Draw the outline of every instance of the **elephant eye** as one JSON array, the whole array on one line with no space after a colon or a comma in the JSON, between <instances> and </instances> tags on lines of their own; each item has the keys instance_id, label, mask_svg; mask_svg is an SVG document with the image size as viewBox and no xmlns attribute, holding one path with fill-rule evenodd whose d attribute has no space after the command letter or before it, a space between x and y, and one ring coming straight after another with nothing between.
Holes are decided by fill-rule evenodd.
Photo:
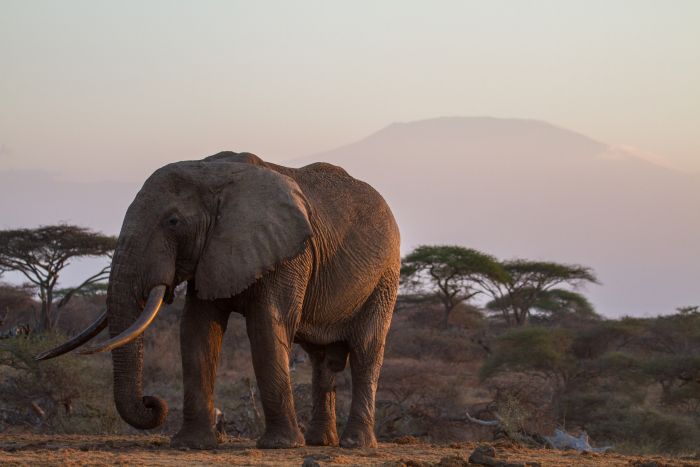
<instances>
[{"instance_id":1,"label":"elephant eye","mask_svg":"<svg viewBox=\"0 0 700 467\"><path fill-rule=\"evenodd\" d=\"M168 220L168 224L172 226L174 226L178 224L178 219L174 217Z\"/></svg>"}]
</instances>

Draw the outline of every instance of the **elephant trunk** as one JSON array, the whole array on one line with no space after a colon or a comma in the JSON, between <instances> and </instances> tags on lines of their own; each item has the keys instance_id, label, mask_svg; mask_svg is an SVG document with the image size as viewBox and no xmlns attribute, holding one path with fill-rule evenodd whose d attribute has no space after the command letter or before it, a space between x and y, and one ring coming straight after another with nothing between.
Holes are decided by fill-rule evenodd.
<instances>
[{"instance_id":1,"label":"elephant trunk","mask_svg":"<svg viewBox=\"0 0 700 467\"><path fill-rule=\"evenodd\" d=\"M132 426L139 429L151 429L160 426L165 420L168 410L167 402L157 397L151 396L143 396L143 357L144 351L143 336L139 336L126 345L112 350L114 385L114 396L116 407L121 417ZM126 330L140 314L141 308L135 290L136 278L134 273L125 273L130 269L128 264L124 264L123 253L118 247L113 263L107 300L109 331L111 337L117 336Z\"/></svg>"}]
</instances>

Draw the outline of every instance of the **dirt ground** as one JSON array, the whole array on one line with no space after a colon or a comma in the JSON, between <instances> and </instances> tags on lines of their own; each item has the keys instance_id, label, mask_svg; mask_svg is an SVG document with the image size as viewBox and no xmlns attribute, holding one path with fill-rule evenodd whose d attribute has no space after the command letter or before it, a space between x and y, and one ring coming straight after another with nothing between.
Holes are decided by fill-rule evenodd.
<instances>
[{"instance_id":1,"label":"dirt ground","mask_svg":"<svg viewBox=\"0 0 700 467\"><path fill-rule=\"evenodd\" d=\"M421 444L381 443L377 449L352 450L337 448L306 447L288 450L257 450L253 440L232 439L215 450L208 451L170 450L168 438L161 436L90 436L68 435L30 435L0 434L0 465L152 465L177 466L220 465L283 466L301 466L307 459L307 465L332 466L397 466L460 465L458 458L467 459L477 444L471 443L453 444L448 446ZM700 466L700 457L675 458L625 456L613 453L601 454L581 454L569 451L537 450L495 442L496 456L498 460L523 463L536 462L543 466L675 466ZM448 464L446 458L452 458L453 462Z\"/></svg>"}]
</instances>

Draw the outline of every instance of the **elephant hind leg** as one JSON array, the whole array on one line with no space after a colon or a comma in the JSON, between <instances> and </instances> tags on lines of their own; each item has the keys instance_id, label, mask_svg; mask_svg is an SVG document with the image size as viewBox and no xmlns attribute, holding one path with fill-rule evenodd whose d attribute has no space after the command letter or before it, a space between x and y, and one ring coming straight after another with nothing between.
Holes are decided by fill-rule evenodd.
<instances>
[{"instance_id":1,"label":"elephant hind leg","mask_svg":"<svg viewBox=\"0 0 700 467\"><path fill-rule=\"evenodd\" d=\"M342 372L345 368L348 360L349 350L347 343L343 342L334 342L326 346L325 353L325 365L333 372Z\"/></svg>"},{"instance_id":2,"label":"elephant hind leg","mask_svg":"<svg viewBox=\"0 0 700 467\"><path fill-rule=\"evenodd\" d=\"M352 383L352 400L350 414L348 422L340 440L340 445L344 447L376 447L377 443L374 432L375 410L375 399L380 370L382 364L386 337L395 305L398 281L396 272L389 271L380 282L364 306L362 312L362 319L359 326L350 342L350 363Z\"/></svg>"},{"instance_id":3,"label":"elephant hind leg","mask_svg":"<svg viewBox=\"0 0 700 467\"><path fill-rule=\"evenodd\" d=\"M336 425L336 392L335 373L339 367L342 356L342 367L347 359L347 350L341 355L343 346L332 344L324 346L303 343L302 346L309 355L313 366L312 381L312 396L313 402L312 417L305 433L306 444L314 446L338 446L338 437Z\"/></svg>"}]
</instances>

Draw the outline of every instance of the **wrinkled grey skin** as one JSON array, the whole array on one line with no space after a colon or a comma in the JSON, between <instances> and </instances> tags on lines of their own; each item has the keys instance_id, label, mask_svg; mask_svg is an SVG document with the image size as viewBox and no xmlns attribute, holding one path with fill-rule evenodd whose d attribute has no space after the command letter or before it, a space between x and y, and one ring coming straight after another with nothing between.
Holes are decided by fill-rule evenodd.
<instances>
[{"instance_id":1,"label":"wrinkled grey skin","mask_svg":"<svg viewBox=\"0 0 700 467\"><path fill-rule=\"evenodd\" d=\"M172 445L207 449L217 444L213 426L213 392L222 338L231 311L245 315L255 371L267 426L257 445L264 448L287 448L308 445L376 446L373 427L375 394L387 334L396 297L400 270L399 231L385 200L367 184L352 178L341 168L319 162L296 170L266 163L253 154L224 152L200 161L177 162L161 168L148 179L127 211L115 252L108 293L108 319L110 336L118 335L136 319L152 286L167 285L166 302L177 284L187 280L187 299L181 325L181 344L184 390L184 426L172 440ZM143 337L112 351L115 403L122 418L134 427L145 429L160 426L167 414L167 404L157 397L142 395ZM313 417L304 439L297 424L288 365L291 342L298 342L309 353L313 366ZM352 379L352 403L348 424L339 440L336 430L334 373L343 370L349 357Z\"/></svg>"}]
</instances>

